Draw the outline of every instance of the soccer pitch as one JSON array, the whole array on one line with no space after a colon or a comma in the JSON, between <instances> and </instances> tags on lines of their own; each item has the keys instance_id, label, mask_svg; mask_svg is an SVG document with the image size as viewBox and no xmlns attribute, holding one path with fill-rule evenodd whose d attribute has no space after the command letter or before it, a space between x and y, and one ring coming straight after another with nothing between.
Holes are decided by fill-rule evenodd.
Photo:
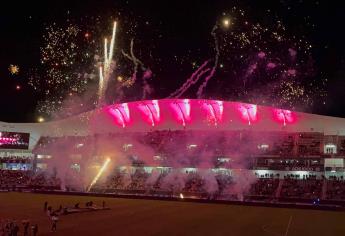
<instances>
[{"instance_id":1,"label":"soccer pitch","mask_svg":"<svg viewBox=\"0 0 345 236\"><path fill-rule=\"evenodd\" d=\"M19 235L23 234L22 220L29 219L31 223L39 223L39 235L95 235L99 236L108 235L213 235L258 235L277 236L310 235L314 236L329 235L345 235L345 212L338 212L311 210L277 208L199 203L177 201L146 200L79 196L20 193L0 193L0 219L15 219L20 225ZM81 207L85 207L85 202L92 201L101 207L103 199L111 210L106 210L65 215L60 216L56 233L50 233L50 221L43 209L44 202L47 201L56 210L60 205L73 207L78 201Z\"/></svg>"}]
</instances>

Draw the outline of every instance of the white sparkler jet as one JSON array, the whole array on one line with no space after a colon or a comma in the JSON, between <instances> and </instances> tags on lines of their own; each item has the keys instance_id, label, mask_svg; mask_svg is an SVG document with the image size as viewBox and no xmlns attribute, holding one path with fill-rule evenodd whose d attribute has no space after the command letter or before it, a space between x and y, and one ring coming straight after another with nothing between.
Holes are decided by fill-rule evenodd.
<instances>
[{"instance_id":1,"label":"white sparkler jet","mask_svg":"<svg viewBox=\"0 0 345 236\"><path fill-rule=\"evenodd\" d=\"M115 21L113 26L112 37L111 36L109 51L108 48L108 42L107 38L105 38L104 43L104 58L103 67L99 68L100 72L99 79L99 93L98 91L99 98L98 105L101 106L105 103L105 93L108 83L110 75L112 71L111 63L112 63L114 51L115 43L116 32L117 26L117 22Z\"/></svg>"},{"instance_id":2,"label":"white sparkler jet","mask_svg":"<svg viewBox=\"0 0 345 236\"><path fill-rule=\"evenodd\" d=\"M87 190L87 192L90 192L91 189L97 182L102 175L104 171L105 171L111 160L110 158L107 158L104 163L103 165L95 177L92 181Z\"/></svg>"}]
</instances>

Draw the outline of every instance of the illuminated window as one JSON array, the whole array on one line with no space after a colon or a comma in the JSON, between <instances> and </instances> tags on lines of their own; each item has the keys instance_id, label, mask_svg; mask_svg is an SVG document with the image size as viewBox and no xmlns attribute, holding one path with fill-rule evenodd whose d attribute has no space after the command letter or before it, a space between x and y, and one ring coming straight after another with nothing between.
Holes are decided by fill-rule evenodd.
<instances>
[{"instance_id":1,"label":"illuminated window","mask_svg":"<svg viewBox=\"0 0 345 236\"><path fill-rule=\"evenodd\" d=\"M197 145L195 144L191 144L187 146L188 149L192 149L197 147Z\"/></svg>"},{"instance_id":2,"label":"illuminated window","mask_svg":"<svg viewBox=\"0 0 345 236\"><path fill-rule=\"evenodd\" d=\"M337 152L337 148L335 144L325 144L324 149L324 153L327 154L336 154Z\"/></svg>"},{"instance_id":3,"label":"illuminated window","mask_svg":"<svg viewBox=\"0 0 345 236\"><path fill-rule=\"evenodd\" d=\"M258 149L262 150L266 150L270 147L269 146L268 144L259 144L258 147Z\"/></svg>"},{"instance_id":4,"label":"illuminated window","mask_svg":"<svg viewBox=\"0 0 345 236\"><path fill-rule=\"evenodd\" d=\"M126 151L133 147L133 145L131 144L124 144L123 147L124 150Z\"/></svg>"},{"instance_id":5,"label":"illuminated window","mask_svg":"<svg viewBox=\"0 0 345 236\"><path fill-rule=\"evenodd\" d=\"M226 163L230 162L230 158L218 158L218 161L222 163Z\"/></svg>"}]
</instances>

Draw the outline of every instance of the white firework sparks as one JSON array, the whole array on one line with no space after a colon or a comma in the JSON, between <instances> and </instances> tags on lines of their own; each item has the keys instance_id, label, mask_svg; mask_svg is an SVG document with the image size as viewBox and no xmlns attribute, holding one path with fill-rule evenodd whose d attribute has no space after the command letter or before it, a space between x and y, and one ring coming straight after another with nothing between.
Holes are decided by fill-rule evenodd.
<instances>
[{"instance_id":1,"label":"white firework sparks","mask_svg":"<svg viewBox=\"0 0 345 236\"><path fill-rule=\"evenodd\" d=\"M105 39L104 44L104 58L103 67L98 68L100 69L99 78L99 93L98 91L99 99L99 103L98 101L99 106L103 105L105 102L105 94L110 75L113 70L112 65L114 51L117 23L115 20L113 27L112 38L111 38L109 50L108 49L108 41L109 40Z\"/></svg>"}]
</instances>

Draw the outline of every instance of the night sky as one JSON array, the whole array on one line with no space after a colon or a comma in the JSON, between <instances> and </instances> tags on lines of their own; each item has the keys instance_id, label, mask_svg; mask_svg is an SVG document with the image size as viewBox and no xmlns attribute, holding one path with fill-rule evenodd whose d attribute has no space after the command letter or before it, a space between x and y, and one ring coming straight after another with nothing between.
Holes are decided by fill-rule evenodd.
<instances>
[{"instance_id":1,"label":"night sky","mask_svg":"<svg viewBox=\"0 0 345 236\"><path fill-rule=\"evenodd\" d=\"M231 19L230 8L243 9L251 22L259 22L269 25L278 18L284 23L287 35L305 38L312 46L311 53L314 63L314 72L312 76L317 80L328 79L323 88L328 96L301 110L325 115L345 117L345 36L343 23L345 22L345 3L326 1L283 1L176 1L129 1L103 0L96 1L87 0L83 1L45 1L39 4L29 0L24 3L14 2L11 7L1 7L0 22L1 33L0 56L0 120L8 122L36 122L38 116L42 115L37 109L38 102L47 98L43 88L36 90L29 82L33 69L40 67L41 48L44 44L43 36L46 32L48 26L54 23L65 27L67 18L80 25L81 33L100 32L100 34L90 36L97 42L102 42L105 33L111 32L111 21L116 18L120 23L119 46L127 50L131 38L135 37L138 54L153 72L154 78L150 82L155 92L148 98L164 98L178 88L193 72L196 68L190 65L194 62L200 66L202 62L214 56L213 41L210 33L216 22L228 15ZM227 94L233 93L231 81L225 72L216 72L214 80L208 84L206 98L212 98L244 101L248 102L248 95L245 99ZM141 99L130 94L135 94L138 87L132 87L122 101ZM225 60L224 54L220 59L225 68L234 68L230 64L240 60ZM11 64L19 66L19 74L12 75L8 69ZM81 24L90 24L92 17L100 17L102 23L91 26ZM41 67L34 77L44 78L45 67ZM185 93L184 97L195 98L195 88ZM90 87L95 87L97 81L90 81ZM263 78L260 86L264 87L267 81ZM130 69L120 63L124 71ZM261 79L260 75L256 75L255 80ZM79 19L89 17L87 21ZM96 27L105 27L101 31ZM109 98L110 102L117 99ZM319 87L321 82L315 82ZM313 95L317 98L318 92Z\"/></svg>"}]
</instances>

